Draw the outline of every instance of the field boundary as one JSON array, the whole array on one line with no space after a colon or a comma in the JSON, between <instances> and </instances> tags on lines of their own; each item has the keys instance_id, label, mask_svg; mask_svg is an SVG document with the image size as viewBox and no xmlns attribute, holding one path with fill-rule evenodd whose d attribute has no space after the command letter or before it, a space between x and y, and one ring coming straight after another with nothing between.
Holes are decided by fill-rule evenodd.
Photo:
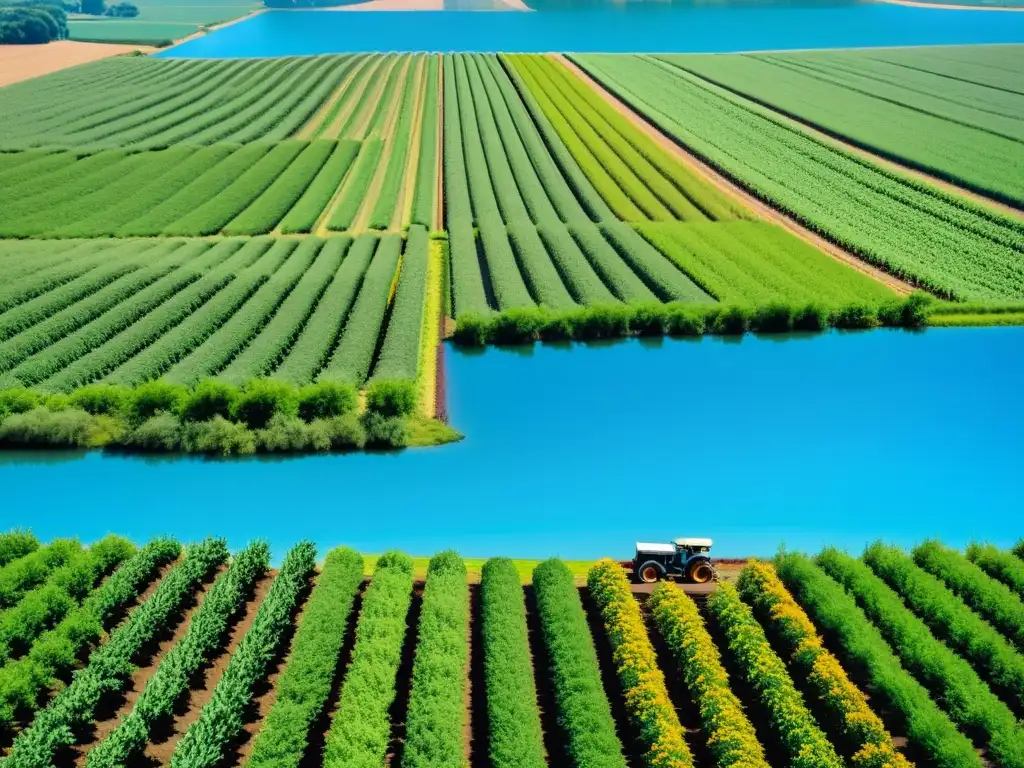
<instances>
[{"instance_id":1,"label":"field boundary","mask_svg":"<svg viewBox=\"0 0 1024 768\"><path fill-rule=\"evenodd\" d=\"M584 70L564 54L549 54L552 59L559 62L640 130L654 140L674 158L682 163L709 183L741 204L758 219L777 224L829 256L849 266L886 285L898 294L907 295L915 291L915 287L887 272L865 262L846 250L818 235L787 215L768 205L733 182L707 163L699 159L671 137L659 130L631 107L599 83Z\"/></svg>"}]
</instances>

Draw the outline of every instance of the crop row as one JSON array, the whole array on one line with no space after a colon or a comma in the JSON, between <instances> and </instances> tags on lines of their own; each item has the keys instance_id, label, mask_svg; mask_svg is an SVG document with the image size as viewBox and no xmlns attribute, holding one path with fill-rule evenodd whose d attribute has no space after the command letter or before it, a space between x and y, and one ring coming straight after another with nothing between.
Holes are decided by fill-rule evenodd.
<instances>
[{"instance_id":1,"label":"crop row","mask_svg":"<svg viewBox=\"0 0 1024 768\"><path fill-rule=\"evenodd\" d=\"M192 385L212 376L235 386L269 375L302 385L318 377L361 385L368 377L410 380L417 379L427 292L428 240L425 228L413 227L406 242L400 235L291 239L229 239L214 243L203 241L131 241L103 250L87 242L72 249L63 263L29 272L0 290L0 380L6 386L30 386L46 391L69 392L93 382L135 386L162 376L172 383Z\"/></svg>"}]
</instances>

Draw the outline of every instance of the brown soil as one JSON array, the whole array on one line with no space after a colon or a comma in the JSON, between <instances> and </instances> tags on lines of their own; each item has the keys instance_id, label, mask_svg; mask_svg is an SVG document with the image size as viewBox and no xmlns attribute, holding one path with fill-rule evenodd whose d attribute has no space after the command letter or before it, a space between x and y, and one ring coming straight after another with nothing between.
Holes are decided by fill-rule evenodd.
<instances>
[{"instance_id":1,"label":"brown soil","mask_svg":"<svg viewBox=\"0 0 1024 768\"><path fill-rule=\"evenodd\" d=\"M444 229L444 192L443 163L444 139L444 79L443 54L438 54L439 61L438 66L438 95L437 102L438 124L436 133L437 147L435 176L437 180L437 185L434 214L434 230L440 230Z\"/></svg>"},{"instance_id":2,"label":"brown soil","mask_svg":"<svg viewBox=\"0 0 1024 768\"><path fill-rule=\"evenodd\" d=\"M74 66L136 51L147 53L154 52L155 48L148 46L84 42L65 40L61 40L42 45L0 45L0 87L59 71Z\"/></svg>"},{"instance_id":3,"label":"brown soil","mask_svg":"<svg viewBox=\"0 0 1024 768\"><path fill-rule=\"evenodd\" d=\"M294 136L294 138L307 140L312 139L326 116L340 99L345 96L353 81L362 70L365 65L365 60L356 65L342 80L330 95Z\"/></svg>"},{"instance_id":4,"label":"brown soil","mask_svg":"<svg viewBox=\"0 0 1024 768\"><path fill-rule=\"evenodd\" d=\"M404 223L410 220L415 195L419 161L422 150L422 120L426 90L425 84L428 61L425 56L420 63L416 74L417 82L417 95L414 103L409 142L406 158L406 171L398 195L399 202L396 206L389 230L400 230Z\"/></svg>"},{"instance_id":5,"label":"brown soil","mask_svg":"<svg viewBox=\"0 0 1024 768\"><path fill-rule=\"evenodd\" d=\"M54 761L55 766L83 766L88 752L120 724L122 718L132 711L150 679L159 667L166 653L181 641L187 632L193 616L203 603L213 580L227 569L223 564L211 576L192 596L192 601L179 622L146 645L133 660L137 667L128 686L122 694L101 703L89 732L77 734L77 741L74 747Z\"/></svg>"},{"instance_id":6,"label":"brown soil","mask_svg":"<svg viewBox=\"0 0 1024 768\"><path fill-rule=\"evenodd\" d=\"M400 767L406 732L406 722L411 691L413 662L415 657L415 649L418 638L419 625L423 596L423 584L417 582L414 586L412 601L406 620L407 624L405 640L403 646L401 660L396 677L396 695L389 712L389 720L391 724L391 734L383 765Z\"/></svg>"},{"instance_id":7,"label":"brown soil","mask_svg":"<svg viewBox=\"0 0 1024 768\"><path fill-rule=\"evenodd\" d=\"M465 729L465 764L471 768L489 768L488 749L489 722L488 718L482 625L481 591L479 585L469 585L470 607L468 633L469 650L465 699L466 714Z\"/></svg>"},{"instance_id":8,"label":"brown soil","mask_svg":"<svg viewBox=\"0 0 1024 768\"><path fill-rule=\"evenodd\" d=\"M886 272L861 260L854 255L816 234L785 214L771 207L726 178L710 166L697 158L618 99L565 56L560 54L551 54L552 58L560 62L590 87L614 109L671 155L720 191L736 200L756 217L779 225L830 256L884 284L898 294L907 295L914 290L913 286Z\"/></svg>"},{"instance_id":9,"label":"brown soil","mask_svg":"<svg viewBox=\"0 0 1024 768\"><path fill-rule=\"evenodd\" d=\"M211 659L191 681L190 690L177 705L173 720L154 732L144 754L145 758L142 764L152 766L169 765L171 757L178 743L188 729L199 717L201 710L210 700L242 638L252 625L259 606L269 590L276 572L271 572L256 582L252 595L241 611L241 617L229 632L228 641L223 651Z\"/></svg>"},{"instance_id":10,"label":"brown soil","mask_svg":"<svg viewBox=\"0 0 1024 768\"><path fill-rule=\"evenodd\" d=\"M341 108L328 125L325 125L321 135L327 138L350 138L341 134L342 128L355 109L361 96L384 60L376 57L368 57L364 63L358 66L356 71L352 75L353 83L349 83L350 87L355 83L351 93L346 94L345 100Z\"/></svg>"},{"instance_id":11,"label":"brown soil","mask_svg":"<svg viewBox=\"0 0 1024 768\"><path fill-rule=\"evenodd\" d=\"M558 712L550 672L550 659L544 639L537 608L535 592L532 585L525 585L524 589L528 637L533 663L533 669L544 744L549 765L555 766L572 764L567 750L568 736L558 723Z\"/></svg>"}]
</instances>

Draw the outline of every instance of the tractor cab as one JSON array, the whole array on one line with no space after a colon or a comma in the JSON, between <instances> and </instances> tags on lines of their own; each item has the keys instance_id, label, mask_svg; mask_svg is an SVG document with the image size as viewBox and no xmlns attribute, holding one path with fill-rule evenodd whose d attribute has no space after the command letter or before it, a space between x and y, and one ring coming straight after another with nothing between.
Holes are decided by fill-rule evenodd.
<instances>
[{"instance_id":1,"label":"tractor cab","mask_svg":"<svg viewBox=\"0 0 1024 768\"><path fill-rule=\"evenodd\" d=\"M705 583L715 578L715 570L710 557L710 551L713 544L712 539L706 538L682 537L667 544L644 542L637 542L634 561L627 561L633 572L634 580L641 583L650 583L669 578L695 583Z\"/></svg>"}]
</instances>

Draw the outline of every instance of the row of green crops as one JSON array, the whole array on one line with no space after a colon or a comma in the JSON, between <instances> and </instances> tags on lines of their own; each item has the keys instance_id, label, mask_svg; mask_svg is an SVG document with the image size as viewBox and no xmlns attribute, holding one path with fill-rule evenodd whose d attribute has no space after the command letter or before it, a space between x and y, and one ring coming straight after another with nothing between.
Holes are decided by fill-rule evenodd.
<instances>
[{"instance_id":1,"label":"row of green crops","mask_svg":"<svg viewBox=\"0 0 1024 768\"><path fill-rule=\"evenodd\" d=\"M9 661L0 669L0 730L8 730L17 722L28 722L38 706L42 693L74 669L79 659L96 645L103 635L139 595L162 567L179 556L181 547L172 540L156 539L131 557L82 602L81 606L73 609L51 629L42 633L32 644L27 653L20 659Z\"/></svg>"},{"instance_id":2,"label":"row of green crops","mask_svg":"<svg viewBox=\"0 0 1024 768\"><path fill-rule=\"evenodd\" d=\"M718 87L660 59L650 57L585 55L574 58L594 77L680 143L757 196L855 254L925 288L956 299L1018 299L1024 297L1024 278L1017 266L1024 251L1024 226L1017 220L880 167L811 136L766 109Z\"/></svg>"},{"instance_id":3,"label":"row of green crops","mask_svg":"<svg viewBox=\"0 0 1024 768\"><path fill-rule=\"evenodd\" d=\"M217 242L169 240L126 241L111 245L86 240L63 252L64 259L51 265L32 262L30 255L12 255L11 264L29 270L0 289L0 387L29 386L45 392L71 392L95 382L134 387L162 376L170 383L191 386L211 376L234 386L267 376L300 385L317 378L361 385L368 377L416 380L426 292L427 233L414 226L407 242L399 235L292 239L228 239Z\"/></svg>"},{"instance_id":4,"label":"row of green crops","mask_svg":"<svg viewBox=\"0 0 1024 768\"><path fill-rule=\"evenodd\" d=\"M15 530L0 535L0 569L14 560L18 559L35 551L39 546L39 540L28 531Z\"/></svg>"},{"instance_id":5,"label":"row of green crops","mask_svg":"<svg viewBox=\"0 0 1024 768\"><path fill-rule=\"evenodd\" d=\"M81 554L82 546L77 540L67 539L56 541L16 560L0 569L0 610L7 608L20 601L26 592L41 584L54 570L66 565L76 556Z\"/></svg>"},{"instance_id":6,"label":"row of green crops","mask_svg":"<svg viewBox=\"0 0 1024 768\"><path fill-rule=\"evenodd\" d=\"M169 572L153 592L88 658L85 667L74 676L71 684L56 695L47 707L38 713L30 726L18 734L3 764L9 768L45 768L51 765L56 750L77 743L76 729L88 725L92 721L104 695L121 691L131 678L131 661L140 650L156 636L176 623L189 598L206 578L229 556L223 539L208 539L200 544L190 547L183 561Z\"/></svg>"},{"instance_id":7,"label":"row of green crops","mask_svg":"<svg viewBox=\"0 0 1024 768\"><path fill-rule=\"evenodd\" d=\"M173 715L175 705L188 688L190 682L221 648L227 637L227 629L244 604L246 596L269 566L269 548L265 542L257 542L236 555L228 571L218 578L192 617L185 636L167 652L130 712L85 756L88 768L113 768L124 765L139 756L149 740L155 725Z\"/></svg>"}]
</instances>

